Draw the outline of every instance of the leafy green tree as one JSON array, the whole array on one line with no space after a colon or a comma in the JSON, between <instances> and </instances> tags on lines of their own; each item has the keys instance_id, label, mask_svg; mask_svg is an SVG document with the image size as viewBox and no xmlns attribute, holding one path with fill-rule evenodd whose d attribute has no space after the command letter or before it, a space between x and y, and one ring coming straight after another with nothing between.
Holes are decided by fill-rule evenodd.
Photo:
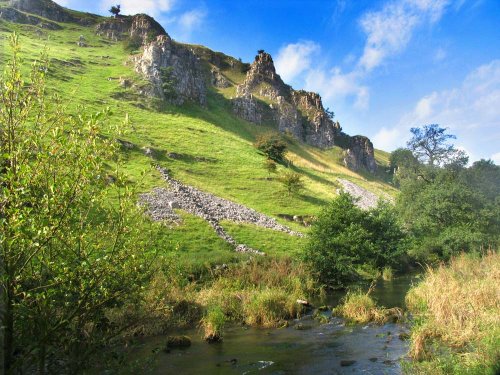
<instances>
[{"instance_id":1,"label":"leafy green tree","mask_svg":"<svg viewBox=\"0 0 500 375\"><path fill-rule=\"evenodd\" d=\"M267 158L273 160L278 163L283 161L287 148L287 144L283 140L279 134L274 132L271 132L258 136L254 144L254 146L267 156Z\"/></svg>"},{"instance_id":2,"label":"leafy green tree","mask_svg":"<svg viewBox=\"0 0 500 375\"><path fill-rule=\"evenodd\" d=\"M368 264L378 269L388 265L392 267L398 265L400 258L405 252L405 234L399 226L394 210L388 204L382 204L377 208L366 212L356 206L354 198L346 193L342 193L326 207L325 207L313 225L310 235L310 240L305 250L304 259L317 274L320 280L328 285L337 285L357 277L356 268L361 265Z\"/></svg>"},{"instance_id":3,"label":"leafy green tree","mask_svg":"<svg viewBox=\"0 0 500 375\"><path fill-rule=\"evenodd\" d=\"M429 125L425 125L421 128L411 128L412 137L408 143L408 148L412 151L414 155L420 162L425 163L431 166L455 162L457 160L462 160L467 157L464 153L457 149L451 144L447 142L452 139L456 139L456 135L446 134L447 129L439 127L436 123Z\"/></svg>"},{"instance_id":4,"label":"leafy green tree","mask_svg":"<svg viewBox=\"0 0 500 375\"><path fill-rule=\"evenodd\" d=\"M0 265L3 312L2 316L4 364L3 373L75 373L81 370L95 350L108 342L124 328L110 324L106 316L107 309L138 301L142 285L148 277L148 261L144 254L149 234L146 225L141 225L143 215L137 209L132 199L132 192L126 187L124 176L119 172L120 162L117 158L113 127L106 120L106 112L87 114L81 109L75 117L66 114L60 97L48 95L45 87L46 57L33 63L29 80L22 76L18 37L13 35L11 41L13 55L0 82ZM113 184L107 177L111 172L115 176ZM117 169L109 168L114 163Z\"/></svg>"},{"instance_id":5,"label":"leafy green tree","mask_svg":"<svg viewBox=\"0 0 500 375\"><path fill-rule=\"evenodd\" d=\"M115 5L110 8L109 11L115 18L118 17L118 16L121 11L121 5Z\"/></svg>"},{"instance_id":6,"label":"leafy green tree","mask_svg":"<svg viewBox=\"0 0 500 375\"><path fill-rule=\"evenodd\" d=\"M436 170L435 178L430 182L420 179L406 181L402 184L401 191L397 201L398 211L407 228L413 233L415 240L409 254L419 261L432 262L447 258L461 251L470 251L477 250L482 246L496 246L500 229L498 219L500 212L495 201L488 200L480 190L472 188L462 181L461 176L464 170L457 174L446 169Z\"/></svg>"},{"instance_id":7,"label":"leafy green tree","mask_svg":"<svg viewBox=\"0 0 500 375\"><path fill-rule=\"evenodd\" d=\"M288 195L297 194L305 187L303 182L302 177L299 173L292 172L290 171L286 171L280 175L278 179L283 185L288 194Z\"/></svg>"}]
</instances>

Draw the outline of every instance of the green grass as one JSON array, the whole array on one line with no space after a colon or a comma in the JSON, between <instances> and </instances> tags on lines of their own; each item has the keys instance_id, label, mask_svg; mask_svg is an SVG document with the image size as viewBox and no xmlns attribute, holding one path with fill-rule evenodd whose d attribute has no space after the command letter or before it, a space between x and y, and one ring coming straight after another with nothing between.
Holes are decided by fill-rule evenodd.
<instances>
[{"instance_id":1,"label":"green grass","mask_svg":"<svg viewBox=\"0 0 500 375\"><path fill-rule=\"evenodd\" d=\"M7 39L13 29L19 33L26 64L36 59L45 46L51 61L51 66L48 74L50 90L60 94L70 112L76 113L81 105L85 111L94 112L109 107L113 111L109 121L119 123L128 115L131 124L128 131L122 138L134 143L134 149L123 151L129 183L136 185L138 193L148 191L157 186L166 186L159 174L152 166L152 161L142 153L142 147L152 147L158 156L158 164L169 169L174 178L203 190L245 205L274 217L279 214L298 215L317 215L324 204L336 196L336 181L338 177L348 179L374 192L394 195L396 191L377 177L357 174L340 165L341 149L320 150L290 139L287 158L293 163L293 171L303 175L305 188L300 195L288 196L277 179L268 180L268 173L263 167L264 157L252 145L257 136L270 130L270 126L250 124L233 116L228 97L233 96L235 88L209 90L207 109L190 103L180 107L158 105L155 101L138 95L134 88L122 88L119 83L120 78L126 78L139 87L146 83L135 72L122 42L113 42L95 35L94 27L60 23L64 30L37 32L36 26L16 25L0 20L0 37L2 41L0 64L4 64L9 54ZM183 264L193 263L197 269L208 261L213 263L233 258L234 252L216 236L206 222L183 214L183 225L167 229L159 244L166 254L175 254ZM238 241L275 255L284 254L297 255L306 240L250 226L224 223L228 230ZM239 83L245 78L244 73L237 68L222 71L232 82ZM76 45L80 35L85 37L89 47L81 48ZM376 155L379 163L387 163L387 154L377 151ZM303 227L277 219L297 230L307 231ZM170 151L183 155L180 159L168 158ZM286 168L280 165L277 170L282 171Z\"/></svg>"}]
</instances>

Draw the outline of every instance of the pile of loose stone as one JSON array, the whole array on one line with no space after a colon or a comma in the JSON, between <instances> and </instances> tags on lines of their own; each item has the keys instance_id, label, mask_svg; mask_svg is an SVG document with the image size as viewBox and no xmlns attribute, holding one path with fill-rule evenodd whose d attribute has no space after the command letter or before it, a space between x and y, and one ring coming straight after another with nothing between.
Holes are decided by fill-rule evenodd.
<instances>
[{"instance_id":1,"label":"pile of loose stone","mask_svg":"<svg viewBox=\"0 0 500 375\"><path fill-rule=\"evenodd\" d=\"M358 199L356 203L357 206L365 210L376 207L380 198L375 194L369 191L350 181L344 179L338 178L337 181L343 186L343 190L348 193L353 197ZM384 197L385 200L391 200L387 197Z\"/></svg>"},{"instance_id":2,"label":"pile of loose stone","mask_svg":"<svg viewBox=\"0 0 500 375\"><path fill-rule=\"evenodd\" d=\"M239 223L247 223L256 225L261 227L283 232L294 236L303 237L302 233L294 231L287 227L279 223L274 219L242 205L230 201L199 190L191 186L185 185L178 181L170 177L166 169L159 167L158 169L164 178L169 184L169 189L159 188L154 189L151 193L141 195L141 203L145 205L148 213L155 221L167 221L176 222L180 220L179 216L173 210L178 208L202 218L208 222L214 229L219 237L234 247L236 251L243 252L249 252L264 255L261 251L251 248L244 244L238 244L223 228L220 224L220 220L228 220Z\"/></svg>"}]
</instances>

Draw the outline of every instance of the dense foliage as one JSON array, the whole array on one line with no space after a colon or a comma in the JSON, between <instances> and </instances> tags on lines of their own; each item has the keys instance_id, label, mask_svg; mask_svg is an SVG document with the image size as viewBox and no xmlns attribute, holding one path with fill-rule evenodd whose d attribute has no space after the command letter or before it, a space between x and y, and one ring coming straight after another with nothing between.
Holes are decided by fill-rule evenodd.
<instances>
[{"instance_id":1,"label":"dense foliage","mask_svg":"<svg viewBox=\"0 0 500 375\"><path fill-rule=\"evenodd\" d=\"M49 97L45 90L46 57L33 64L29 80L22 77L17 36L12 36L14 55L0 81L0 227L1 287L2 293L5 367L1 373L47 372L54 373L66 372L73 373L82 368L93 352L119 333L122 327L111 324L106 315L108 309L139 301L141 287L148 276L148 262L143 255L149 235L144 224L139 232L142 214L138 212L119 170L120 162L116 157L117 143L110 137L104 137L103 132L114 135L115 130L106 122L106 112L88 115L82 109L76 117L67 115L58 96Z\"/></svg>"},{"instance_id":2,"label":"dense foliage","mask_svg":"<svg viewBox=\"0 0 500 375\"><path fill-rule=\"evenodd\" d=\"M305 252L305 261L310 264L322 282L331 285L340 284L354 277L357 266L368 264L379 269L385 266L398 267L401 258L405 251L405 234L398 225L394 210L389 204L380 203L378 207L371 210L365 211L357 207L353 198L348 193L342 193L331 202L321 213L318 219L314 224L310 235L310 242Z\"/></svg>"},{"instance_id":3,"label":"dense foliage","mask_svg":"<svg viewBox=\"0 0 500 375\"><path fill-rule=\"evenodd\" d=\"M394 169L394 181L402 188L395 207L405 226L412 234L413 242L409 254L418 261L430 262L448 258L461 251L468 251L497 246L499 240L500 226L500 167L489 161L483 160L476 162L467 168L467 160L451 145L442 145L438 142L421 140L420 143L431 143L435 149L442 150L437 154L429 154L427 159L419 161L419 153L404 149L395 150L391 156L391 164ZM443 133L445 129L432 127L434 133L438 133L442 143L453 137ZM421 135L429 132L428 128L413 133ZM433 165L437 161L442 165Z\"/></svg>"}]
</instances>

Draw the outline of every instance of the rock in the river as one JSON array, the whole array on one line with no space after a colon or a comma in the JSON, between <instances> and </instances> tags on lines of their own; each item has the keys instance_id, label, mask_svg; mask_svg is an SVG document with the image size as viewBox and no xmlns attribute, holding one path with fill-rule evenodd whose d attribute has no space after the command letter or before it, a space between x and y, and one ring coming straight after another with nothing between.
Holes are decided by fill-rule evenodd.
<instances>
[{"instance_id":1,"label":"rock in the river","mask_svg":"<svg viewBox=\"0 0 500 375\"><path fill-rule=\"evenodd\" d=\"M180 348L186 348L191 346L191 341L190 337L186 336L168 336L167 338L166 347L167 349Z\"/></svg>"},{"instance_id":2,"label":"rock in the river","mask_svg":"<svg viewBox=\"0 0 500 375\"><path fill-rule=\"evenodd\" d=\"M341 359L340 364L342 367L346 367L351 366L357 362L354 360L342 360Z\"/></svg>"}]
</instances>

